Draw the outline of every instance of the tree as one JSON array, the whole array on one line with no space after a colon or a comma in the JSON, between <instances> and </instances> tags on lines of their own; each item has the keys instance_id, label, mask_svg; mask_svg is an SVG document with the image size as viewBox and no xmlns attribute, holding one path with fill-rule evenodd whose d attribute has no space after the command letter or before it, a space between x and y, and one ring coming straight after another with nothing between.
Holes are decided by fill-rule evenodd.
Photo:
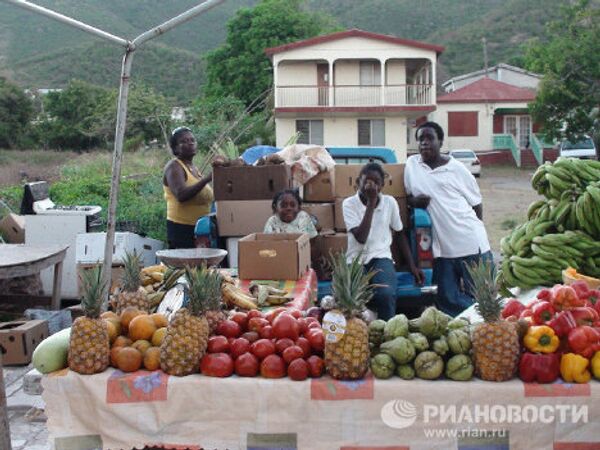
<instances>
[{"instance_id":1,"label":"tree","mask_svg":"<svg viewBox=\"0 0 600 450\"><path fill-rule=\"evenodd\" d=\"M323 14L312 14L301 9L301 0L263 0L253 8L243 8L237 11L236 15L228 21L227 27L228 31L226 42L220 47L208 53L206 57L207 65L207 83L203 91L206 96L214 98L232 95L240 99L248 106L257 99L262 98L272 86L272 69L268 58L263 51L267 48L315 36L335 29L332 20Z\"/></svg>"},{"instance_id":2,"label":"tree","mask_svg":"<svg viewBox=\"0 0 600 450\"><path fill-rule=\"evenodd\" d=\"M22 90L17 86L0 77L0 147L9 148L15 148L27 141L27 133L29 129L29 124L34 112L33 103Z\"/></svg>"},{"instance_id":3,"label":"tree","mask_svg":"<svg viewBox=\"0 0 600 450\"><path fill-rule=\"evenodd\" d=\"M535 101L529 106L534 119L542 124L546 136L550 138L576 140L586 134L592 136L596 145L597 156L600 160L600 57L600 9L597 3L593 3L588 0L580 0L572 6L564 7L562 19L549 24L546 31L547 41L533 43L528 49L526 57L528 69L541 73L543 77Z\"/></svg>"}]
</instances>

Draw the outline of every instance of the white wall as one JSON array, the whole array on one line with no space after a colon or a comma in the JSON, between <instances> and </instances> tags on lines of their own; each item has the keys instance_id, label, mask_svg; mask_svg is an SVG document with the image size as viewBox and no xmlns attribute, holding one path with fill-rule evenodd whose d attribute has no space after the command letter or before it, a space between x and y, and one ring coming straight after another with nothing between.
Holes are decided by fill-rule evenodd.
<instances>
[{"instance_id":1,"label":"white wall","mask_svg":"<svg viewBox=\"0 0 600 450\"><path fill-rule=\"evenodd\" d=\"M388 85L397 85L406 84L406 66L404 61L400 60L390 60L386 62L386 70L387 74L386 76Z\"/></svg>"},{"instance_id":2,"label":"white wall","mask_svg":"<svg viewBox=\"0 0 600 450\"><path fill-rule=\"evenodd\" d=\"M336 85L349 85L354 86L359 85L360 81L360 71L359 67L360 65L358 60L341 60L335 62L334 69L334 81Z\"/></svg>"},{"instance_id":3,"label":"white wall","mask_svg":"<svg viewBox=\"0 0 600 450\"><path fill-rule=\"evenodd\" d=\"M313 86L317 85L317 65L315 62L295 61L288 61L281 63L278 67L278 79L277 81L279 86Z\"/></svg>"}]
</instances>

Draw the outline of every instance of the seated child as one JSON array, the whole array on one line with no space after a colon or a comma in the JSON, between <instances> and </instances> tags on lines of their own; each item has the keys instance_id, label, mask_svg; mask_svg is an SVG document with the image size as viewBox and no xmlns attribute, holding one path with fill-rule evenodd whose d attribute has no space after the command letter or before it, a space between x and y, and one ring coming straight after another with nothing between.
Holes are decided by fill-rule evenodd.
<instances>
[{"instance_id":1,"label":"seated child","mask_svg":"<svg viewBox=\"0 0 600 450\"><path fill-rule=\"evenodd\" d=\"M272 204L274 215L269 218L266 223L264 229L264 233L303 233L308 234L311 239L317 236L317 231L310 215L306 212L301 210L301 206L302 202L299 195L298 190L290 190L280 191L274 198Z\"/></svg>"}]
</instances>

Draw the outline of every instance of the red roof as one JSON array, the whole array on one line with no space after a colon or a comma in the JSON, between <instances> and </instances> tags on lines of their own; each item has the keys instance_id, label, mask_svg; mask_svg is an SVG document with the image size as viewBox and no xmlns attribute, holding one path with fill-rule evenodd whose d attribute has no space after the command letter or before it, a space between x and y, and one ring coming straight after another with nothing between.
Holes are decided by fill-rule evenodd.
<instances>
[{"instance_id":1,"label":"red roof","mask_svg":"<svg viewBox=\"0 0 600 450\"><path fill-rule=\"evenodd\" d=\"M435 51L438 54L443 52L445 48L441 46L426 43L418 41L400 38L394 36L381 34L355 29L351 29L344 31L338 32L326 35L319 36L266 49L265 52L268 56L290 50L345 38L352 37L359 37L389 42L395 44L402 45Z\"/></svg>"},{"instance_id":2,"label":"red roof","mask_svg":"<svg viewBox=\"0 0 600 450\"><path fill-rule=\"evenodd\" d=\"M475 82L474 82L452 92L438 97L437 103L470 103L493 102L525 102L534 101L536 94L534 90L518 87L489 78L485 77Z\"/></svg>"}]
</instances>

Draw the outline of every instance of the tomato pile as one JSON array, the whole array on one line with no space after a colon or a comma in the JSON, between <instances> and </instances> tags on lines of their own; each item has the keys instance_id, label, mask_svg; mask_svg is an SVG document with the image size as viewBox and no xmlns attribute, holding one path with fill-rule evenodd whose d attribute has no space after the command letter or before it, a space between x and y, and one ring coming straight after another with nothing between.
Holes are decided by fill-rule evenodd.
<instances>
[{"instance_id":1,"label":"tomato pile","mask_svg":"<svg viewBox=\"0 0 600 450\"><path fill-rule=\"evenodd\" d=\"M266 313L256 310L245 312L232 312L227 320L222 321L218 326L214 335L209 338L207 351L200 363L200 370L203 375L218 377L227 377L234 374L244 377L254 377L259 375L265 378L281 378L287 376L294 381L301 381L310 377L314 378L323 376L325 366L322 358L325 342L321 325L316 317L303 317L302 311L280 307Z\"/></svg>"}]
</instances>

